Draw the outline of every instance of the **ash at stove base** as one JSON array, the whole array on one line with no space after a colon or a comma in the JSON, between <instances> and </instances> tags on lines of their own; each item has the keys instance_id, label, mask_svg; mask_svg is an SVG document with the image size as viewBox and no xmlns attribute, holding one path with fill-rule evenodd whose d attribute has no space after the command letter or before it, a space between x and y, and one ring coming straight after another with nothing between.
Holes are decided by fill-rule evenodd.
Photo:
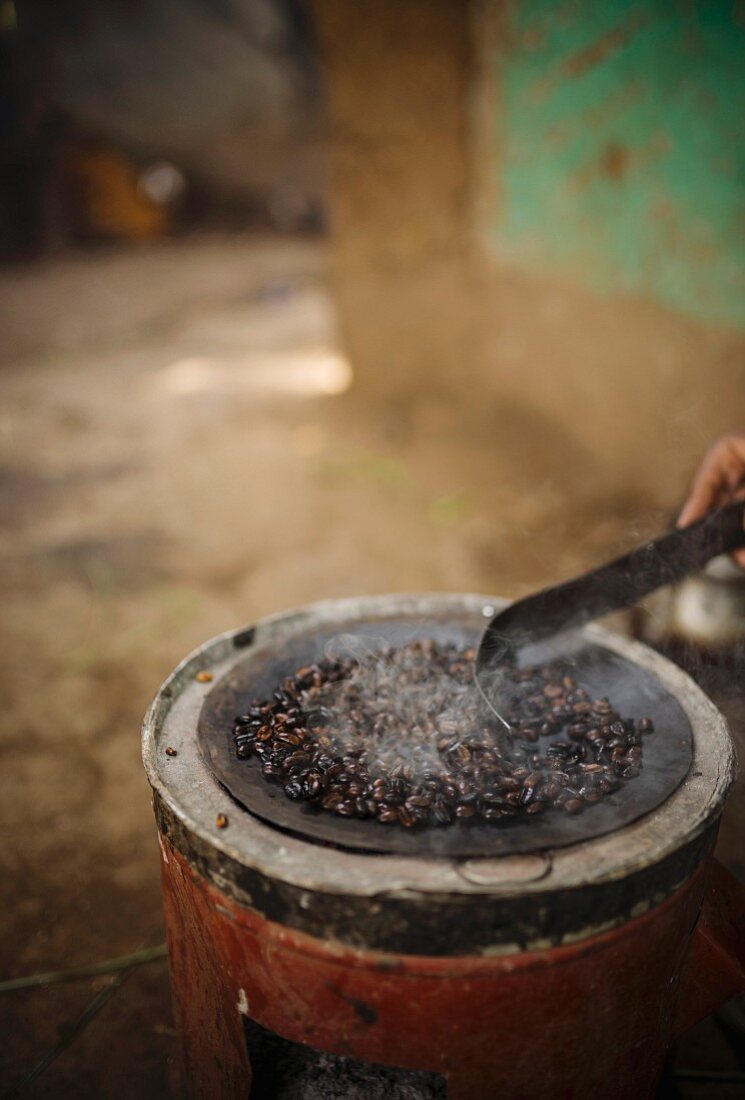
<instances>
[{"instance_id":1,"label":"ash at stove base","mask_svg":"<svg viewBox=\"0 0 745 1100\"><path fill-rule=\"evenodd\" d=\"M446 1100L446 1079L437 1073L398 1069L314 1050L309 1047L287 1040L247 1018L243 1023L252 1074L252 1082L248 1100Z\"/></svg>"}]
</instances>

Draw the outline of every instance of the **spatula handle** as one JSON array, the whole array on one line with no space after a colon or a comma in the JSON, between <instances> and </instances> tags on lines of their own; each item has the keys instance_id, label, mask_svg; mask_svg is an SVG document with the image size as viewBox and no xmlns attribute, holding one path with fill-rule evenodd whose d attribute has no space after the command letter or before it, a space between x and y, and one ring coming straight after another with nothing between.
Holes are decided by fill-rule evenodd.
<instances>
[{"instance_id":1,"label":"spatula handle","mask_svg":"<svg viewBox=\"0 0 745 1100\"><path fill-rule=\"evenodd\" d=\"M688 527L671 531L650 543L644 544L596 571L599 579L605 568L615 575L625 568L630 582L629 603L664 585L675 583L700 570L713 558L745 545L745 501L738 501L710 513Z\"/></svg>"},{"instance_id":2,"label":"spatula handle","mask_svg":"<svg viewBox=\"0 0 745 1100\"><path fill-rule=\"evenodd\" d=\"M519 601L497 614L486 629L479 651L477 668L502 660L519 647L578 626L633 604L658 588L675 583L698 571L711 559L745 545L745 501L739 501L716 510L688 527L672 531L588 573Z\"/></svg>"}]
</instances>

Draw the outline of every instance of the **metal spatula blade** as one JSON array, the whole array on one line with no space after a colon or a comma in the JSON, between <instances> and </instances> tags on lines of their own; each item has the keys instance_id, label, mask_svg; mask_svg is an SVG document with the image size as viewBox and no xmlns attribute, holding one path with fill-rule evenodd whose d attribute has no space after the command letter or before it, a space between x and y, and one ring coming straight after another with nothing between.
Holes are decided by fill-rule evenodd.
<instances>
[{"instance_id":1,"label":"metal spatula blade","mask_svg":"<svg viewBox=\"0 0 745 1100\"><path fill-rule=\"evenodd\" d=\"M745 545L745 500L717 510L688 527L670 532L580 576L517 601L495 615L482 636L476 660L476 676L496 671L503 662L513 659L521 648L582 625L610 613L630 606L658 588L675 583L698 571L711 559Z\"/></svg>"}]
</instances>

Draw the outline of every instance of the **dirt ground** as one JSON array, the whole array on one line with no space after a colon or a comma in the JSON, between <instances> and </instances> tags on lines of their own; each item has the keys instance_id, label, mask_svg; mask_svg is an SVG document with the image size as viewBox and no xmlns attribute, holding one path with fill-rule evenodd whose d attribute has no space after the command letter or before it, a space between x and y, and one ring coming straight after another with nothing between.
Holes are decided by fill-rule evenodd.
<instances>
[{"instance_id":1,"label":"dirt ground","mask_svg":"<svg viewBox=\"0 0 745 1100\"><path fill-rule=\"evenodd\" d=\"M0 487L2 767L2 978L73 966L125 953L162 937L157 852L147 787L139 758L139 724L150 696L178 659L207 637L270 612L324 597L391 591L470 590L516 595L610 556L665 525L705 440L692 408L681 434L649 431L618 454L648 449L649 477L626 476L614 458L605 464L573 428L573 416L582 417L581 371L608 345L612 365L637 355L642 340L672 378L672 362L684 360L683 385L742 352L733 337L639 302L613 306L575 291L504 273L495 280L495 379L493 394L455 388L449 400L428 400L424 367L417 402L366 404L347 391L350 369L338 346L322 245L309 241L204 237L137 251L78 254L0 273ZM135 971L90 1026L24 1094L30 1097L161 1097L178 1059L165 966L161 961ZM100 978L0 997L3 1087L23 1076L102 985ZM574 362L573 393L557 417L519 392L519 378L530 371L537 387L556 354ZM685 1065L737 1068L728 1044L709 1022L686 1044ZM745 798L732 808L727 854L734 866ZM733 404L721 397L721 430L732 428ZM617 406L627 436L636 410ZM584 320L573 350L563 337ZM691 1086L685 1096L713 1095L705 1086Z\"/></svg>"}]
</instances>

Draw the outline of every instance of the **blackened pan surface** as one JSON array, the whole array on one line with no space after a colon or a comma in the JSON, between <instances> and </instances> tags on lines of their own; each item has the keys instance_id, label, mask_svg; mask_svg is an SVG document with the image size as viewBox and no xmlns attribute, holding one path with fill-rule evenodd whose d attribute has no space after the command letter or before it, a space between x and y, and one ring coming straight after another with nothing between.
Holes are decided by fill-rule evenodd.
<instances>
[{"instance_id":1,"label":"blackened pan surface","mask_svg":"<svg viewBox=\"0 0 745 1100\"><path fill-rule=\"evenodd\" d=\"M245 810L276 827L315 842L367 853L461 858L531 852L569 845L613 832L653 810L677 788L689 770L692 757L692 730L684 710L653 674L603 646L580 638L573 641L562 658L568 670L593 697L606 696L624 718L652 717L656 732L644 738L641 775L576 817L554 809L539 817L529 817L505 824L457 822L449 826L406 829L402 826L345 818L287 799L280 787L264 781L256 759L238 760L232 736L233 720L256 698L269 698L281 680L303 666L320 660L330 642L336 653L343 653L346 635L364 638L366 648L374 649L385 644L401 645L417 637L465 646L477 646L483 625L467 614L460 617L418 619L395 617L335 624L334 629L308 629L274 647L257 645L211 689L202 707L197 729L200 749L218 780ZM556 652L528 654L531 662L556 658Z\"/></svg>"}]
</instances>

